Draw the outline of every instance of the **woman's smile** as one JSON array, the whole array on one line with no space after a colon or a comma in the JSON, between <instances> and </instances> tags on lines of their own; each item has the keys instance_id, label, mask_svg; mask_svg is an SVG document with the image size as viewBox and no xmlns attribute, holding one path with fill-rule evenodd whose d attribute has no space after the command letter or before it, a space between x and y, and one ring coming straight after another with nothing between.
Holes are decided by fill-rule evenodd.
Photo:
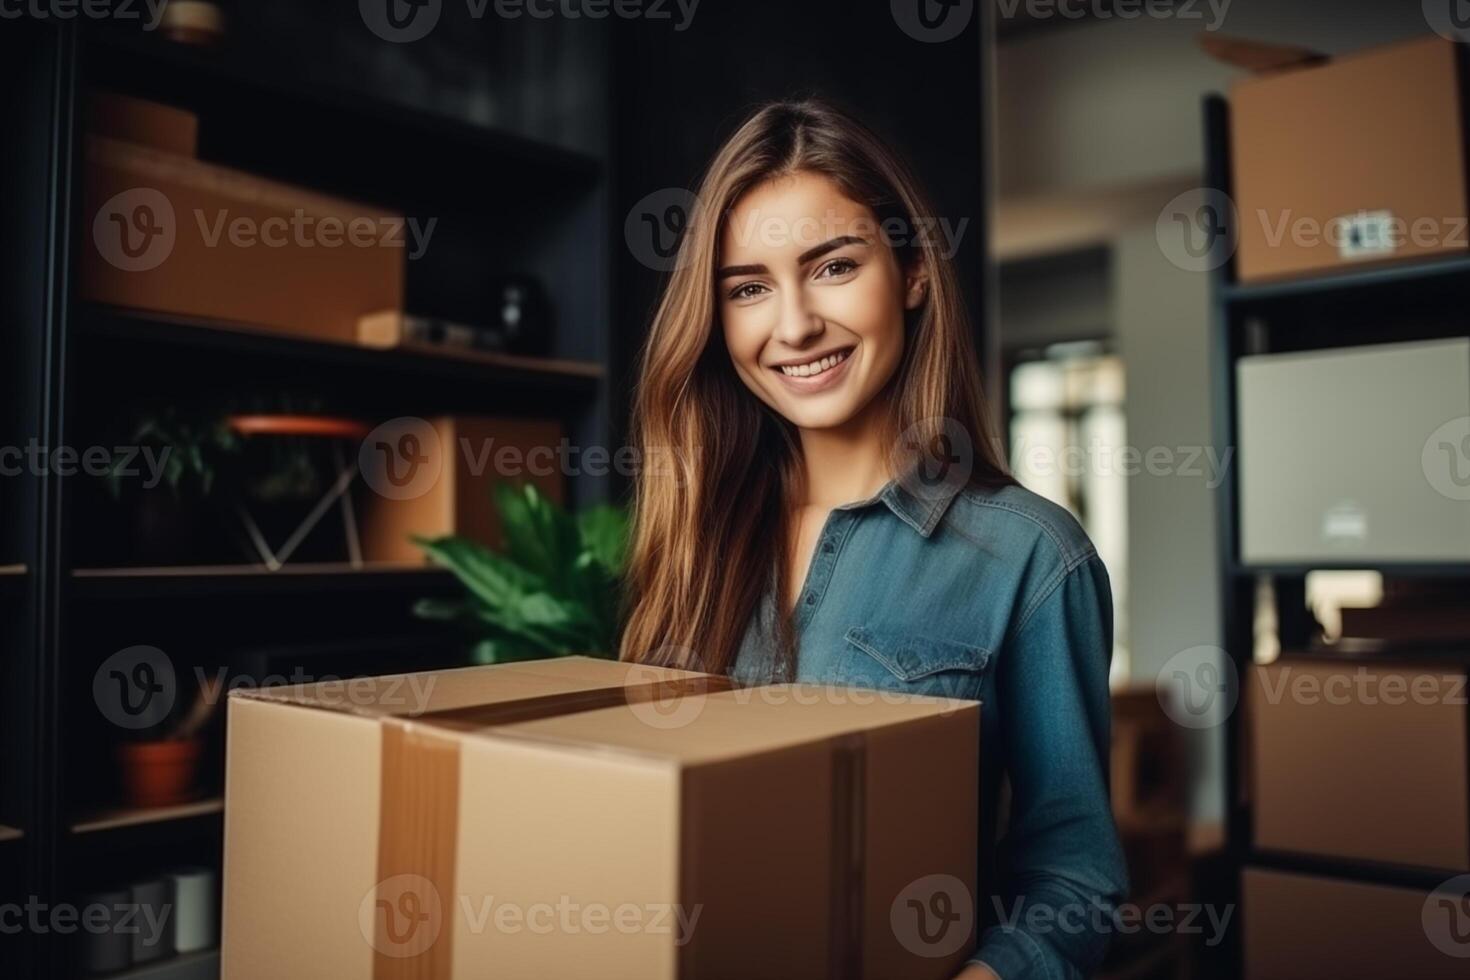
<instances>
[{"instance_id":1,"label":"woman's smile","mask_svg":"<svg viewBox=\"0 0 1470 980\"><path fill-rule=\"evenodd\" d=\"M828 390L839 384L848 375L848 366L857 347L845 347L823 354L818 354L806 360L793 359L772 366L772 370L791 391L800 394L809 394Z\"/></svg>"}]
</instances>

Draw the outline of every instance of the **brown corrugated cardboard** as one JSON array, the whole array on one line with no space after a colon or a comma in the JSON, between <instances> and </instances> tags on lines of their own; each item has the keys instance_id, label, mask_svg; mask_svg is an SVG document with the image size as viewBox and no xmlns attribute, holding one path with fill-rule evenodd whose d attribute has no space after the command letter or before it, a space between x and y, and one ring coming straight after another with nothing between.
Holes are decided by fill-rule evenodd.
<instances>
[{"instance_id":1,"label":"brown corrugated cardboard","mask_svg":"<svg viewBox=\"0 0 1470 980\"><path fill-rule=\"evenodd\" d=\"M232 698L226 813L224 978L468 978L483 975L489 964L503 978L951 977L974 946L979 706L969 702L792 686L709 692L700 675L573 660L432 675L446 679L412 718L370 704L350 711L310 709L341 695L308 688ZM612 706L588 710L587 694L621 670ZM528 695L578 713L530 712L534 720L510 721Z\"/></svg>"},{"instance_id":2,"label":"brown corrugated cardboard","mask_svg":"<svg viewBox=\"0 0 1470 980\"><path fill-rule=\"evenodd\" d=\"M1463 670L1326 662L1304 658L1286 658L1274 664L1252 668L1250 687L1255 842L1264 849L1457 870L1470 870L1470 762L1467 758L1466 674Z\"/></svg>"},{"instance_id":3,"label":"brown corrugated cardboard","mask_svg":"<svg viewBox=\"0 0 1470 980\"><path fill-rule=\"evenodd\" d=\"M402 215L272 182L176 154L99 137L87 139L84 190L85 243L80 250L81 295L88 301L324 340L355 344L358 319L364 314L403 305L405 260L411 237Z\"/></svg>"},{"instance_id":4,"label":"brown corrugated cardboard","mask_svg":"<svg viewBox=\"0 0 1470 980\"><path fill-rule=\"evenodd\" d=\"M1457 45L1436 36L1337 58L1324 65L1245 79L1232 87L1230 99L1232 172L1239 225L1237 272L1240 281L1249 282L1337 270L1350 263L1419 258L1467 250L1466 170Z\"/></svg>"},{"instance_id":5,"label":"brown corrugated cardboard","mask_svg":"<svg viewBox=\"0 0 1470 980\"><path fill-rule=\"evenodd\" d=\"M1423 980L1464 980L1468 960L1455 953L1465 945L1455 934L1467 928L1462 914L1438 903L1453 903L1459 896L1249 868L1244 872L1242 898L1244 923L1245 977L1251 980L1303 980L1327 976L1339 980L1380 980L1389 976Z\"/></svg>"},{"instance_id":6,"label":"brown corrugated cardboard","mask_svg":"<svg viewBox=\"0 0 1470 980\"><path fill-rule=\"evenodd\" d=\"M438 479L420 495L395 500L378 494L367 494L362 505L362 547L365 560L379 562L424 562L424 552L412 543L412 536L438 537L457 533L494 549L502 545L501 525L491 490L496 482L532 483L549 499L560 504L565 498L564 430L557 420L459 416L430 419L436 437L428 450L437 455Z\"/></svg>"}]
</instances>

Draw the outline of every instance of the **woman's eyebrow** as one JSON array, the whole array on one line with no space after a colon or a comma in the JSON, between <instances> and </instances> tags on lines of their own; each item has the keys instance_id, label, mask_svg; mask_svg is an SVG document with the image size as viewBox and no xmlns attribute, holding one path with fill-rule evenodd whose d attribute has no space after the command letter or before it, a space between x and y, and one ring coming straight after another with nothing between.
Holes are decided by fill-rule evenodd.
<instances>
[{"instance_id":1,"label":"woman's eyebrow","mask_svg":"<svg viewBox=\"0 0 1470 980\"><path fill-rule=\"evenodd\" d=\"M853 244L864 245L870 244L867 239L853 235L844 235L832 239L816 246L798 256L797 263L803 265L819 257L844 246ZM716 270L716 278L721 279L746 275L768 274L769 270L765 264L755 264L728 266Z\"/></svg>"},{"instance_id":2,"label":"woman's eyebrow","mask_svg":"<svg viewBox=\"0 0 1470 980\"><path fill-rule=\"evenodd\" d=\"M803 265L821 256L846 245L857 244L865 245L869 244L867 240L859 236L851 235L845 235L834 238L803 253L798 257L798 264Z\"/></svg>"},{"instance_id":3,"label":"woman's eyebrow","mask_svg":"<svg viewBox=\"0 0 1470 980\"><path fill-rule=\"evenodd\" d=\"M739 276L765 274L769 272L768 268L763 264L750 264L724 267L716 271L716 278L721 279Z\"/></svg>"}]
</instances>

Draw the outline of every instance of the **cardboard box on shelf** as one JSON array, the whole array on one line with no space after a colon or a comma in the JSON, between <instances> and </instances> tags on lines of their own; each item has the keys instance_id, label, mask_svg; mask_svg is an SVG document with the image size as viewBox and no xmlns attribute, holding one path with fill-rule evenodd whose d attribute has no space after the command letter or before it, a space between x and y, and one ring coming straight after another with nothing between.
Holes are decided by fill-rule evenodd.
<instances>
[{"instance_id":1,"label":"cardboard box on shelf","mask_svg":"<svg viewBox=\"0 0 1470 980\"><path fill-rule=\"evenodd\" d=\"M194 113L171 106L112 92L95 91L89 93L86 131L92 135L141 145L187 157L196 157L198 144L198 118Z\"/></svg>"},{"instance_id":2,"label":"cardboard box on shelf","mask_svg":"<svg viewBox=\"0 0 1470 980\"><path fill-rule=\"evenodd\" d=\"M496 482L530 483L556 504L564 502L566 480L560 447L565 431L557 420L458 416L427 420L432 432L416 433L416 442L425 453L428 470L410 494L390 496L375 491L362 495L361 539L365 561L422 564L426 556L412 541L413 536L437 537L456 533L496 549L502 544L500 519L492 494Z\"/></svg>"},{"instance_id":3,"label":"cardboard box on shelf","mask_svg":"<svg viewBox=\"0 0 1470 980\"><path fill-rule=\"evenodd\" d=\"M1235 362L1241 558L1245 563L1328 564L1361 568L1389 562L1462 563L1470 553L1470 513L1459 489L1461 423L1470 413L1470 339L1459 338L1243 356Z\"/></svg>"},{"instance_id":4,"label":"cardboard box on shelf","mask_svg":"<svg viewBox=\"0 0 1470 980\"><path fill-rule=\"evenodd\" d=\"M227 769L223 977L317 980L481 976L489 963L502 978L889 977L950 978L975 946L979 706L971 702L786 685L730 691L721 679L639 666L573 659L378 679L343 708L319 685L232 696Z\"/></svg>"},{"instance_id":5,"label":"cardboard box on shelf","mask_svg":"<svg viewBox=\"0 0 1470 980\"><path fill-rule=\"evenodd\" d=\"M1458 45L1433 36L1338 57L1322 64L1269 73L1237 82L1230 91L1232 177L1238 220L1237 279L1250 282L1329 272L1362 262L1422 258L1468 250L1464 108L1461 92Z\"/></svg>"},{"instance_id":6,"label":"cardboard box on shelf","mask_svg":"<svg viewBox=\"0 0 1470 980\"><path fill-rule=\"evenodd\" d=\"M1466 669L1415 667L1387 662L1368 664L1286 656L1271 665L1253 667L1249 685L1252 751L1255 844L1269 850L1470 872L1470 729L1467 725Z\"/></svg>"},{"instance_id":7,"label":"cardboard box on shelf","mask_svg":"<svg viewBox=\"0 0 1470 980\"><path fill-rule=\"evenodd\" d=\"M1245 976L1251 980L1300 980L1304 977L1364 978L1412 977L1416 980L1447 980L1465 977L1463 912L1457 907L1465 901L1463 889L1456 895L1248 867L1242 877Z\"/></svg>"},{"instance_id":8,"label":"cardboard box on shelf","mask_svg":"<svg viewBox=\"0 0 1470 980\"><path fill-rule=\"evenodd\" d=\"M87 138L84 186L85 231L80 264L81 297L91 302L321 340L355 344L358 318L367 313L402 306L408 232L403 216L385 210L341 200L145 146L94 136Z\"/></svg>"}]
</instances>

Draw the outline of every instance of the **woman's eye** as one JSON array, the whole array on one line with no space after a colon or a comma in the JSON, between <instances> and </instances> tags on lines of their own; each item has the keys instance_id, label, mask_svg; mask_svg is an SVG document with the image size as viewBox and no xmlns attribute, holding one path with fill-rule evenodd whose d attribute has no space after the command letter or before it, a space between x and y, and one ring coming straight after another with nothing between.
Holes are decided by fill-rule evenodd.
<instances>
[{"instance_id":1,"label":"woman's eye","mask_svg":"<svg viewBox=\"0 0 1470 980\"><path fill-rule=\"evenodd\" d=\"M750 299L766 291L766 287L762 284L757 282L749 282L741 285L735 288L729 295L732 300L741 300Z\"/></svg>"},{"instance_id":2,"label":"woman's eye","mask_svg":"<svg viewBox=\"0 0 1470 980\"><path fill-rule=\"evenodd\" d=\"M818 271L817 278L835 278L849 274L857 268L858 264L850 258L838 258L825 263Z\"/></svg>"}]
</instances>

